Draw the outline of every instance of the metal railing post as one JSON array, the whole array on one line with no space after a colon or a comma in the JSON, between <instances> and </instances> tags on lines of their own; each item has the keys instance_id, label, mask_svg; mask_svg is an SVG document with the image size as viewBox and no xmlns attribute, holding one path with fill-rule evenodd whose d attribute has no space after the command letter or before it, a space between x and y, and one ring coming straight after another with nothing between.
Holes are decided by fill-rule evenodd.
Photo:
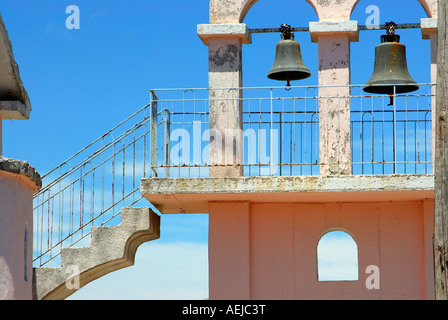
<instances>
[{"instance_id":1,"label":"metal railing post","mask_svg":"<svg viewBox=\"0 0 448 320\"><path fill-rule=\"evenodd\" d=\"M164 132L164 143L165 153L164 158L165 172L165 176L166 178L170 177L170 140L171 122L170 124L171 119L169 110L165 110Z\"/></svg>"},{"instance_id":2,"label":"metal railing post","mask_svg":"<svg viewBox=\"0 0 448 320\"><path fill-rule=\"evenodd\" d=\"M157 156L158 152L157 141L157 121L158 99L155 93L151 90L150 116L150 156L151 160L150 160L152 172L154 172L156 178L157 176Z\"/></svg>"},{"instance_id":3,"label":"metal railing post","mask_svg":"<svg viewBox=\"0 0 448 320\"><path fill-rule=\"evenodd\" d=\"M394 174L398 173L397 172L397 146L398 148L397 141L396 122L397 121L396 116L397 118L396 109L396 86L394 86L393 99L393 162Z\"/></svg>"}]
</instances>

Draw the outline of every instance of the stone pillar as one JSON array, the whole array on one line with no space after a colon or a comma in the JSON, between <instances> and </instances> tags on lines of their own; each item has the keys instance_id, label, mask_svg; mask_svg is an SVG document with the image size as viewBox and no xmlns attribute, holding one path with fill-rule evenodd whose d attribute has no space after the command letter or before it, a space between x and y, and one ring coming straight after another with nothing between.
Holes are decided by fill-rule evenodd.
<instances>
[{"instance_id":1,"label":"stone pillar","mask_svg":"<svg viewBox=\"0 0 448 320\"><path fill-rule=\"evenodd\" d=\"M437 65L438 59L437 55L438 49L438 33L437 18L426 18L421 20L422 39L429 39L431 42L430 46L431 50L431 83L437 84ZM431 103L432 109L432 151L432 160L434 164L435 158L435 126L436 122L435 118L436 114L436 85L431 88L432 99Z\"/></svg>"},{"instance_id":2,"label":"stone pillar","mask_svg":"<svg viewBox=\"0 0 448 320\"><path fill-rule=\"evenodd\" d=\"M341 21L339 22L310 22L310 33L313 42L318 42L319 60L319 113L320 135L320 153L321 175L348 175L352 173L351 166L350 101L350 86L351 82L350 63L350 41L358 41L358 26L356 21Z\"/></svg>"},{"instance_id":3,"label":"stone pillar","mask_svg":"<svg viewBox=\"0 0 448 320\"><path fill-rule=\"evenodd\" d=\"M0 157L0 273L0 300L29 300L33 299L33 193L39 190L41 186L41 178L34 168L30 166L27 162Z\"/></svg>"},{"instance_id":4,"label":"stone pillar","mask_svg":"<svg viewBox=\"0 0 448 320\"><path fill-rule=\"evenodd\" d=\"M242 112L242 93L240 89L242 85L242 44L252 43L249 30L245 24L219 24L213 25L198 25L198 34L202 40L209 48L209 95L210 103L209 107L210 135L210 177L238 177L243 175Z\"/></svg>"}]
</instances>

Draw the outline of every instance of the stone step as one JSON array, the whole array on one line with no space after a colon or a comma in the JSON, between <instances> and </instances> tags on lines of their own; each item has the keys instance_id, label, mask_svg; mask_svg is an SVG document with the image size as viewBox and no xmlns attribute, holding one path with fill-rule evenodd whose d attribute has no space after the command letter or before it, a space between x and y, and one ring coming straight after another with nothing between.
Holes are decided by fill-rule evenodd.
<instances>
[{"instance_id":1,"label":"stone step","mask_svg":"<svg viewBox=\"0 0 448 320\"><path fill-rule=\"evenodd\" d=\"M63 300L90 282L111 272L133 265L137 249L144 242L158 239L160 235L160 217L149 208L123 208L120 213L122 222L117 226L109 227L93 227L91 235L91 242L89 247L75 248L62 248L61 253L61 268L34 268L35 291L35 300ZM79 275L75 280L71 280L72 275Z\"/></svg>"}]
</instances>

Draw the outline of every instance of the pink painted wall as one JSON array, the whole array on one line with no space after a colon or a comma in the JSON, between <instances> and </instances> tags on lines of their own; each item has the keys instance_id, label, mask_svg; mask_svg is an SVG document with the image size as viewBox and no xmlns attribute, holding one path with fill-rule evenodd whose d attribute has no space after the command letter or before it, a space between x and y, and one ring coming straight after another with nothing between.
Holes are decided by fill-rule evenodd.
<instances>
[{"instance_id":1,"label":"pink painted wall","mask_svg":"<svg viewBox=\"0 0 448 320\"><path fill-rule=\"evenodd\" d=\"M262 204L215 202L210 205L210 250L209 254L210 266L210 299L413 299L433 299L432 256L433 200L411 202L302 204L296 203L272 204L268 203ZM358 248L359 281L317 282L317 245L322 235L333 229L347 230L355 238ZM367 290L365 283L367 278L366 269L370 265L377 265L380 271L380 290Z\"/></svg>"},{"instance_id":2,"label":"pink painted wall","mask_svg":"<svg viewBox=\"0 0 448 320\"><path fill-rule=\"evenodd\" d=\"M249 202L210 202L209 221L209 295L212 300L214 296L218 299L235 300L245 300L250 299L250 268L249 261L250 249L249 245L250 241L250 237L249 233L250 223L249 215L250 207Z\"/></svg>"},{"instance_id":3,"label":"pink painted wall","mask_svg":"<svg viewBox=\"0 0 448 320\"><path fill-rule=\"evenodd\" d=\"M33 271L32 267L33 235L33 209L32 205L33 191L34 186L25 180L22 176L0 171L0 224L1 228L0 237L0 300L32 300L32 291ZM28 236L27 247L25 251L25 229L27 229Z\"/></svg>"}]
</instances>

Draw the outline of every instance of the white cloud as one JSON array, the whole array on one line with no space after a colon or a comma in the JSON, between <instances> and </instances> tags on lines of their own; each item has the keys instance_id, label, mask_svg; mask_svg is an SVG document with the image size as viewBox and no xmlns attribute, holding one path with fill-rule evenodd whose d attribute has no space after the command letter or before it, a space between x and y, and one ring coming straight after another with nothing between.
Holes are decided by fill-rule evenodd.
<instances>
[{"instance_id":1,"label":"white cloud","mask_svg":"<svg viewBox=\"0 0 448 320\"><path fill-rule=\"evenodd\" d=\"M188 300L202 300L208 298L208 243L196 243L180 242L166 243L155 241L143 244L138 250L134 266L116 271L97 280L82 288L68 299L73 300ZM321 281L336 280L356 280L358 276L357 251L356 243L349 238L332 237L327 241L321 241L319 248L319 269Z\"/></svg>"},{"instance_id":2,"label":"white cloud","mask_svg":"<svg viewBox=\"0 0 448 320\"><path fill-rule=\"evenodd\" d=\"M113 272L87 285L67 299L70 300L181 300L185 299L192 300L208 299L208 245L182 242L170 243L149 242L144 244L138 249L134 266Z\"/></svg>"},{"instance_id":3,"label":"white cloud","mask_svg":"<svg viewBox=\"0 0 448 320\"><path fill-rule=\"evenodd\" d=\"M348 235L342 232L332 232L323 237L319 243L318 248L318 264L319 280L324 281L351 280L358 280L358 255L356 242Z\"/></svg>"}]
</instances>

